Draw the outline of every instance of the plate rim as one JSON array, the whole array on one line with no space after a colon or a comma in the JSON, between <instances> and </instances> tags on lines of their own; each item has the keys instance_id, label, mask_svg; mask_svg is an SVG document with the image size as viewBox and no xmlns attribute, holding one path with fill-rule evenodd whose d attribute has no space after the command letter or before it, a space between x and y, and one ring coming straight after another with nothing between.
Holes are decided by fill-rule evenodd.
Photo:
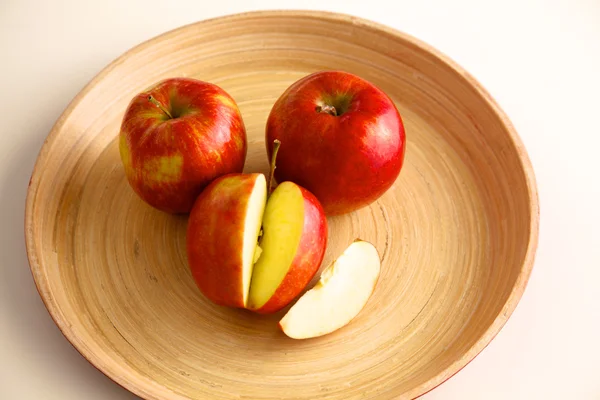
<instances>
[{"instance_id":1,"label":"plate rim","mask_svg":"<svg viewBox=\"0 0 600 400\"><path fill-rule=\"evenodd\" d=\"M285 9L271 9L233 13L204 19L189 23L156 35L132 47L114 59L90 80L69 103L55 122L38 153L30 178L26 196L25 219L25 240L27 257L34 283L43 303L54 322L68 342L93 366L114 382L128 391L145 399L154 399L155 393L149 391L151 385L142 384L138 381L134 382L117 375L103 364L102 360L85 348L80 348L76 343L83 342L67 321L62 319L59 305L55 301L51 293L37 249L38 245L34 238L34 228L36 224L33 215L33 210L41 174L48 157L48 152L65 122L84 97L115 68L125 60L157 42L177 33L203 24L233 22L240 19L289 17L312 18L337 22L343 22L381 32L407 42L434 57L468 82L501 120L517 153L524 174L529 202L529 234L526 254L515 283L504 305L490 326L463 355L438 374L407 392L408 399L416 399L431 391L445 382L459 372L479 355L493 340L502 329L515 310L525 291L534 266L539 237L540 209L537 183L532 163L522 140L508 116L482 84L449 56L425 42L409 34L384 24L351 14L321 10ZM170 399L188 399L160 385L159 389L168 394ZM143 377L152 384L157 385L153 380Z\"/></svg>"}]
</instances>

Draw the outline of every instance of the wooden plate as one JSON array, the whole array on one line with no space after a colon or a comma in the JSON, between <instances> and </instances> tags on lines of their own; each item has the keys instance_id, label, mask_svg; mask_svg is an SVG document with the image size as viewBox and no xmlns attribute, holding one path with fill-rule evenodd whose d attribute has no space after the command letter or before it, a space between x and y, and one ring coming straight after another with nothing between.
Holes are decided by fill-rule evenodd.
<instances>
[{"instance_id":1,"label":"wooden plate","mask_svg":"<svg viewBox=\"0 0 600 400\"><path fill-rule=\"evenodd\" d=\"M145 399L314 399L415 398L449 378L479 353L502 327L520 299L532 267L538 232L538 203L532 166L514 129L494 101L466 72L431 47L394 30L349 16L317 12L276 11L233 15L186 26L141 44L114 61L78 95L57 122L42 149L30 183L26 208L26 241L31 267L39 292L58 327L86 359L119 384ZM117 148L117 134L126 105L135 93L166 77L189 76L217 83L230 93L239 104L250 137L246 171L267 171L263 129L270 107L287 86L304 75L320 69L341 69L358 74L378 85L396 101L406 123L408 144L405 165L397 182L379 201L355 213L329 219L330 240L323 266L327 264L357 236L375 243L383 258L381 278L366 308L346 327L328 336L304 341L291 340L278 331L276 324L281 315L262 316L212 305L197 291L187 267L184 243L187 217L175 217L153 210L136 197L126 181Z\"/></svg>"}]
</instances>

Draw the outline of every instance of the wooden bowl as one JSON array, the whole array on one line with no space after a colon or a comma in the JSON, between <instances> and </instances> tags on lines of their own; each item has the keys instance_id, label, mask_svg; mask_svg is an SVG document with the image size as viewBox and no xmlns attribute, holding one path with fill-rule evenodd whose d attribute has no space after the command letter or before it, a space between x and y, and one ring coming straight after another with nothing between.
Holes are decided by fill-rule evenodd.
<instances>
[{"instance_id":1,"label":"wooden bowl","mask_svg":"<svg viewBox=\"0 0 600 400\"><path fill-rule=\"evenodd\" d=\"M31 178L26 207L26 241L32 272L43 301L64 335L93 365L126 389L146 399L311 399L416 398L447 379L473 359L499 331L519 301L531 271L538 234L538 201L532 168L515 130L488 93L460 67L427 45L397 31L350 16L318 12L276 11L227 16L186 26L143 43L117 59L86 86L58 120L43 147ZM196 288L187 267L185 248L186 217L163 214L142 203L127 184L118 151L117 137L124 110L133 95L165 77L189 76L219 84L237 100L248 130L249 148L245 170L267 172L267 159L264 144L264 126L272 104L288 85L306 74L321 69L340 69L355 73L383 88L396 102L406 124L408 142L405 165L397 182L379 201L354 213L329 219L329 242L324 267L357 236L374 243L382 256L382 273L374 294L359 316L343 329L324 337L300 341L287 338L275 325L283 313L267 316L214 306Z\"/></svg>"}]
</instances>

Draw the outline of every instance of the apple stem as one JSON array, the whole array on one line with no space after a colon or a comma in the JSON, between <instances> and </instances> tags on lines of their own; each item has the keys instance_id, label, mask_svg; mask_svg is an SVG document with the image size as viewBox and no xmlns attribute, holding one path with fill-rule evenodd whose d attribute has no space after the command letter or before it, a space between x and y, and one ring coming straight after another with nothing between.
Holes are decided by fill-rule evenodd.
<instances>
[{"instance_id":1,"label":"apple stem","mask_svg":"<svg viewBox=\"0 0 600 400\"><path fill-rule=\"evenodd\" d=\"M172 115L169 112L166 108L151 95L148 96L148 101L155 105L156 106L166 114L169 118L169 119L173 119Z\"/></svg>"},{"instance_id":2,"label":"apple stem","mask_svg":"<svg viewBox=\"0 0 600 400\"><path fill-rule=\"evenodd\" d=\"M316 107L316 111L320 113L327 113L333 116L338 116L337 111L335 107L331 105L325 104L326 105L318 106Z\"/></svg>"},{"instance_id":3,"label":"apple stem","mask_svg":"<svg viewBox=\"0 0 600 400\"><path fill-rule=\"evenodd\" d=\"M273 153L271 158L270 169L268 185L268 194L270 195L273 189L273 185L274 173L276 166L276 160L277 156L280 146L281 142L277 139L275 139L273 143Z\"/></svg>"}]
</instances>

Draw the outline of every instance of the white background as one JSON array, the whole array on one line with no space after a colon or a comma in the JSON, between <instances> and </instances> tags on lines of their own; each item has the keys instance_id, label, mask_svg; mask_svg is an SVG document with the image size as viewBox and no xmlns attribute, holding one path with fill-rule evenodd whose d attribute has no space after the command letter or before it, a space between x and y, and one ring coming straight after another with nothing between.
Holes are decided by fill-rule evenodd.
<instances>
[{"instance_id":1,"label":"white background","mask_svg":"<svg viewBox=\"0 0 600 400\"><path fill-rule=\"evenodd\" d=\"M0 0L0 400L136 399L93 368L63 338L46 311L36 291L26 260L23 226L27 184L37 153L56 119L79 90L108 63L134 45L180 25L235 12L274 8L318 9L342 12L368 18L407 32L435 46L467 69L491 92L515 124L531 156L538 181L541 204L541 228L538 255L530 283L513 317L489 347L459 374L423 398L427 400L478 399L600 399L600 127L600 0L508 0L493 2L481 0L399 0L239 1L104 0L93 2L74 0L40 1Z\"/></svg>"}]
</instances>

